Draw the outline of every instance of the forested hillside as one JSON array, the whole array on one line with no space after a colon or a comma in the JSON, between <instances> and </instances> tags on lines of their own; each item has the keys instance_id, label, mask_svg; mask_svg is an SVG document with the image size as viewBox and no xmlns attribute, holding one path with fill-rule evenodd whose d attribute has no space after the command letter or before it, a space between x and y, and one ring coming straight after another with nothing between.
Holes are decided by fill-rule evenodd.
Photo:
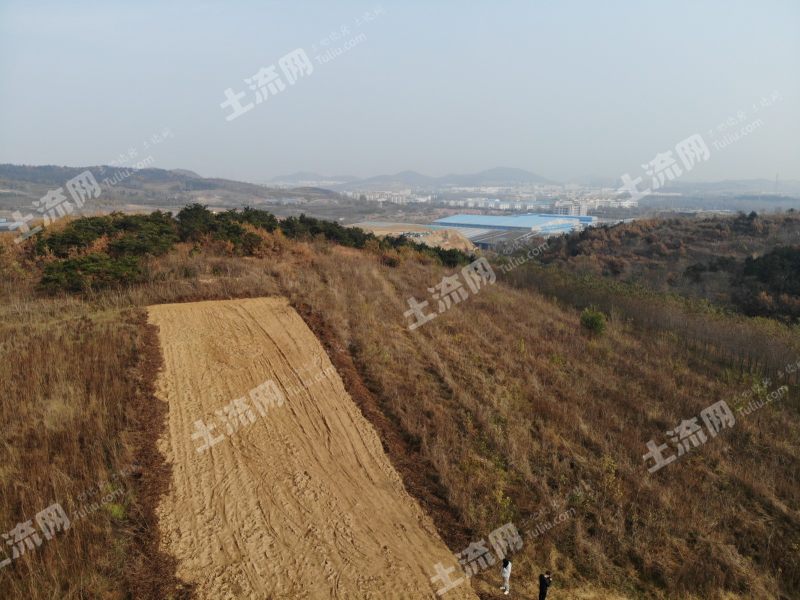
<instances>
[{"instance_id":1,"label":"forested hillside","mask_svg":"<svg viewBox=\"0 0 800 600\"><path fill-rule=\"evenodd\" d=\"M541 256L540 261L579 275L594 275L620 282L638 284L655 291L674 293L694 299L700 299L753 316L767 316L795 322L800 315L798 295L800 272L796 267L800 249L800 214L790 211L776 215L749 215L639 220L629 223L587 229L581 232L549 240L548 248Z\"/></svg>"}]
</instances>

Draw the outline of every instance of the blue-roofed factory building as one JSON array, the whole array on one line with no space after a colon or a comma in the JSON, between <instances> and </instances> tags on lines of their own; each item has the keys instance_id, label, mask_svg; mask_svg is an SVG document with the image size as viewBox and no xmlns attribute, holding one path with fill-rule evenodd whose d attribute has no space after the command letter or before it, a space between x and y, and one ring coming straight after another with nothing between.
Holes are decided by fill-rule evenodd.
<instances>
[{"instance_id":1,"label":"blue-roofed factory building","mask_svg":"<svg viewBox=\"0 0 800 600\"><path fill-rule=\"evenodd\" d=\"M456 229L476 245L483 248L521 241L529 237L539 236L546 237L583 229L594 224L597 217L589 216L577 216L531 213L505 216L497 215L457 214L434 221L431 225L440 228Z\"/></svg>"},{"instance_id":2,"label":"blue-roofed factory building","mask_svg":"<svg viewBox=\"0 0 800 600\"><path fill-rule=\"evenodd\" d=\"M9 221L4 218L0 218L0 232L13 231L20 227L23 223L15 221Z\"/></svg>"}]
</instances>

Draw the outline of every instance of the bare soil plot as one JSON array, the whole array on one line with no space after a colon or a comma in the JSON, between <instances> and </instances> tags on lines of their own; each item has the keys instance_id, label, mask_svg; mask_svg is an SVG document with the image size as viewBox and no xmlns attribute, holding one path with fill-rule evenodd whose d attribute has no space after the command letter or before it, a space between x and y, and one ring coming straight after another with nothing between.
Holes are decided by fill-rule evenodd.
<instances>
[{"instance_id":1,"label":"bare soil plot","mask_svg":"<svg viewBox=\"0 0 800 600\"><path fill-rule=\"evenodd\" d=\"M163 545L178 561L178 576L195 585L198 598L375 598L437 598L430 579L436 563L454 564L453 556L437 534L430 520L404 489L400 477L388 461L377 435L350 398L317 339L284 299L264 298L150 306L150 321L159 327L165 367L158 380L158 396L169 404L168 431L160 446L173 468L171 488L158 509ZM248 393L271 379L286 399L267 408L262 417ZM215 412L244 396L253 412L243 414L232 431ZM215 427L212 436L225 436L206 451L198 452L204 440L193 436L197 419ZM447 593L446 598L476 598L467 582Z\"/></svg>"}]
</instances>

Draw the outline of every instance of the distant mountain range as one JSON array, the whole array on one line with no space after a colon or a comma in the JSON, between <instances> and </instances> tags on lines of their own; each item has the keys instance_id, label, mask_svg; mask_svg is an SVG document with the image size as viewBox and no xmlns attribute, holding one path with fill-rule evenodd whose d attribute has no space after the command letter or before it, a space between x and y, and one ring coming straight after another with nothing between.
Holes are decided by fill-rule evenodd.
<instances>
[{"instance_id":1,"label":"distant mountain range","mask_svg":"<svg viewBox=\"0 0 800 600\"><path fill-rule=\"evenodd\" d=\"M392 174L380 175L362 179L350 176L327 176L305 171L273 178L269 183L287 185L307 185L312 184L330 186L336 189L363 190L402 188L425 189L437 189L445 187L466 187L535 184L550 184L557 183L527 170L507 167L498 167L474 173L462 174L451 174L440 177L432 177L415 171L407 170Z\"/></svg>"},{"instance_id":2,"label":"distant mountain range","mask_svg":"<svg viewBox=\"0 0 800 600\"><path fill-rule=\"evenodd\" d=\"M470 174L453 174L440 177L432 177L412 171L360 179L346 176L328 177L309 172L301 172L275 179L264 185L218 178L208 178L186 169L167 170L155 168L138 169L104 166L74 167L0 164L0 211L30 210L33 201L42 198L48 191L64 186L68 180L89 168L104 191L93 203L96 210L143 206L163 208L181 207L196 202L223 208L241 206L286 206L309 202L334 207L345 200L341 191L442 190L453 187L481 187L522 185L531 183L548 184L553 182L528 171L510 168L496 168ZM745 210L764 210L768 208L797 208L800 195L800 180L780 180L777 185L768 179L752 179L711 182L673 181L642 201L642 205L651 209L690 208ZM597 185L601 178L587 176L585 185Z\"/></svg>"},{"instance_id":3,"label":"distant mountain range","mask_svg":"<svg viewBox=\"0 0 800 600\"><path fill-rule=\"evenodd\" d=\"M193 202L199 202L219 207L253 206L276 201L336 200L340 195L332 190L315 187L304 187L278 188L219 178L205 178L192 171L183 169L167 170L155 168L138 169L106 166L68 167L49 165L34 166L26 165L0 164L0 210L9 211L31 207L31 202L40 198L50 190L64 186L68 180L87 170L91 171L102 189L100 197L93 203L95 209L129 205L164 207L180 207Z\"/></svg>"},{"instance_id":4,"label":"distant mountain range","mask_svg":"<svg viewBox=\"0 0 800 600\"><path fill-rule=\"evenodd\" d=\"M340 184L358 180L358 177L349 175L342 175L326 176L318 173L307 171L300 171L293 173L275 177L269 180L268 183L279 185L305 185L310 183L319 184L323 183L334 184Z\"/></svg>"},{"instance_id":5,"label":"distant mountain range","mask_svg":"<svg viewBox=\"0 0 800 600\"><path fill-rule=\"evenodd\" d=\"M698 182L679 180L672 181L662 189L667 192L679 192L687 195L696 194L756 194L773 193L795 195L800 195L800 180L779 180L776 185L775 180L761 179L748 179L746 180L699 181Z\"/></svg>"},{"instance_id":6,"label":"distant mountain range","mask_svg":"<svg viewBox=\"0 0 800 600\"><path fill-rule=\"evenodd\" d=\"M474 173L456 174L434 177L410 170L364 178L346 175L330 176L308 171L302 171L273 178L268 184L292 187L311 186L340 191L367 191L413 189L418 190L434 190L452 187L472 187L513 186L531 184L556 185L560 183L523 169L504 167L498 167ZM776 186L774 181L766 179L731 180L698 182L679 179L670 182L658 191L665 193L678 193L686 195L714 195L771 193L800 195L800 180L780 180ZM622 184L621 179L594 175L571 178L568 183L591 187L619 188Z\"/></svg>"}]
</instances>

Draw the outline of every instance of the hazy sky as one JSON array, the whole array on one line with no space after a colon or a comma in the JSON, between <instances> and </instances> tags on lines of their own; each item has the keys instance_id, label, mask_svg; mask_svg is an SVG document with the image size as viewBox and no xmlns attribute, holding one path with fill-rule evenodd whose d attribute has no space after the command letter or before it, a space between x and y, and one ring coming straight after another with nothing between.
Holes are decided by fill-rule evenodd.
<instances>
[{"instance_id":1,"label":"hazy sky","mask_svg":"<svg viewBox=\"0 0 800 600\"><path fill-rule=\"evenodd\" d=\"M431 1L165 2L49 2L0 0L0 162L81 166L108 163L132 147L162 168L189 168L203 174L255 181L298 170L362 176L411 169L434 175L503 166L521 167L560 181L591 174L612 177L631 172L694 133L702 134L710 148L710 158L686 175L686 179L767 178L800 179L800 1L730 2ZM255 102L255 92L243 81L299 47L308 53L314 70L232 121L220 106L227 88L246 93L242 103ZM718 125L734 117L727 134L760 119L749 134L724 148L712 147ZM354 46L328 63L314 57L349 40ZM144 140L168 127L174 136L145 150ZM778 91L779 98L756 113L752 105Z\"/></svg>"}]
</instances>

